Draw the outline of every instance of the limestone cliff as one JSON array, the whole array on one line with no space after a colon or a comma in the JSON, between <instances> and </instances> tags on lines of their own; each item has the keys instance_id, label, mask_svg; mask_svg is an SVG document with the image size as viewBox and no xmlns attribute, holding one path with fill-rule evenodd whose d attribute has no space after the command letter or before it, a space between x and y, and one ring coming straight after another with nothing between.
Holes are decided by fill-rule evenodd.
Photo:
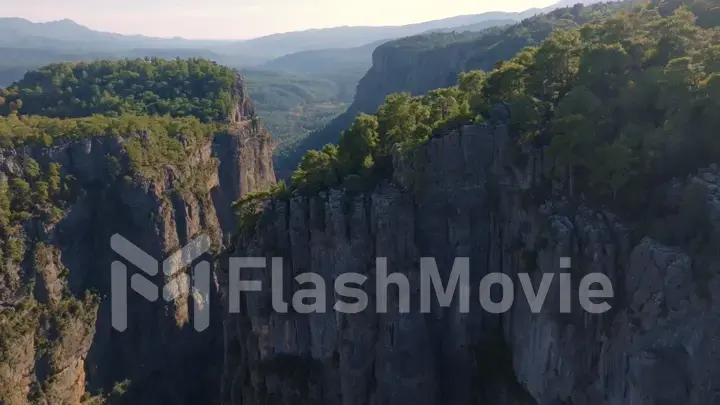
<instances>
[{"instance_id":1,"label":"limestone cliff","mask_svg":"<svg viewBox=\"0 0 720 405\"><path fill-rule=\"evenodd\" d=\"M537 405L582 404L704 405L720 403L720 283L717 244L707 250L665 245L609 212L552 198L552 190L538 193L538 184L547 183L552 164L540 150L522 152L527 161L519 168L517 154L504 125L471 126L428 142L414 159L396 157L393 179L364 194L335 189L310 197L295 195L288 201L271 201L253 236L238 241L236 256L283 256L286 298L301 287L291 277L308 270L321 274L331 290L333 280L343 272L360 272L370 279L363 285L371 303L365 311L352 315L332 311L334 293L330 293L327 314L274 313L269 290L242 294L241 312L226 319L222 400L223 405L282 404L508 404ZM518 298L510 312L496 316L479 308L476 286L472 288L470 313L460 313L456 299L450 309L434 305L429 315L419 312L419 258L434 257L446 284L455 257L470 257L472 287L489 272L503 272L515 280L515 297L523 297L516 273L529 272L536 288L543 274L569 272L575 290L582 275L600 271L611 279L615 293L611 310L601 315L585 313L575 300L572 313L560 313L557 276L541 313L532 313L526 301ZM686 189L701 190L698 204L717 242L720 235L720 169L712 167L668 187L662 194L670 207ZM413 308L410 314L399 314L396 294L390 294L390 311L379 315L374 309L375 257L388 257L388 271L409 274ZM270 270L245 271L242 278L260 280L270 286ZM559 269L559 257L572 257L572 269ZM225 295L228 282L221 279Z\"/></svg>"},{"instance_id":2,"label":"limestone cliff","mask_svg":"<svg viewBox=\"0 0 720 405\"><path fill-rule=\"evenodd\" d=\"M174 404L211 403L218 390L222 341L214 326L201 334L192 328L194 296L184 292L167 301L150 302L129 291L128 329L122 333L112 329L110 321L110 263L121 258L111 250L110 237L118 233L160 261L199 234L211 235L214 253L220 250L236 226L230 204L249 191L274 185L271 138L257 121L241 81L230 131L197 141L181 132L182 160L157 164L153 159L143 165L131 162L132 154L159 148L152 133L123 134L119 136L99 136L39 146L0 150L0 176L6 181L21 177L28 161L42 168L59 167L64 197L63 205L45 208L39 203L34 206L41 211L20 220L13 229L3 228L2 247L13 247L12 256L6 248L0 272L0 405L46 404L51 405L73 405L100 402L104 397L113 403ZM152 280L158 287L170 281L162 272ZM210 291L210 306L218 306L214 291ZM130 275L138 270L129 264ZM132 151L128 145L134 142L137 148Z\"/></svg>"}]
</instances>

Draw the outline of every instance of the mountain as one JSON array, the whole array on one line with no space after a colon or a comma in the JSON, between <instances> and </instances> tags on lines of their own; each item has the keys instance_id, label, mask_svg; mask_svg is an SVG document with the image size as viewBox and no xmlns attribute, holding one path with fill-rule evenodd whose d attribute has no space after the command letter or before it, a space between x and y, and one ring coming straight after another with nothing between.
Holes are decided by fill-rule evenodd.
<instances>
[{"instance_id":1,"label":"mountain","mask_svg":"<svg viewBox=\"0 0 720 405\"><path fill-rule=\"evenodd\" d=\"M347 71L354 73L361 71L361 75L365 73L371 64L373 51L380 45L388 41L384 39L357 47L313 50L297 52L293 53L270 60L259 66L260 68L285 71L290 73L314 75L321 75L328 72Z\"/></svg>"},{"instance_id":2,"label":"mountain","mask_svg":"<svg viewBox=\"0 0 720 405\"><path fill-rule=\"evenodd\" d=\"M718 109L720 105L719 1L657 1L634 13L605 15L577 32L560 32L492 68L463 75L456 88L442 88L418 97L393 95L372 115L363 115L348 126L339 144L306 154L293 178L294 191L272 192L240 201L240 227L232 256L274 258L251 275L257 285L285 285L246 294L241 309L224 321L225 364L222 382L225 404L235 404L552 405L707 405L717 402L720 379L720 149ZM385 70L389 80L399 80L401 73L429 73L451 55L439 52L407 61L418 69ZM238 297L237 277L228 263L220 288L230 297ZM420 89L426 76L406 77ZM684 3L693 11L675 9Z\"/></svg>"},{"instance_id":3,"label":"mountain","mask_svg":"<svg viewBox=\"0 0 720 405\"><path fill-rule=\"evenodd\" d=\"M327 143L336 143L342 130L346 129L359 113L374 113L390 93L407 92L414 94L422 94L432 89L450 86L456 82L459 73L476 69L490 70L497 61L508 59L525 47L536 45L541 42L556 28L572 28L589 21L607 16L624 7L618 3L605 3L588 6L556 9L548 13L534 16L507 27L493 27L480 32L449 33L439 32L408 37L384 43L375 50L371 68L359 82L353 103L346 112L339 116L324 128L309 134L307 138L298 144L297 149L277 158L276 168L284 177L294 168L307 150L320 148Z\"/></svg>"},{"instance_id":4,"label":"mountain","mask_svg":"<svg viewBox=\"0 0 720 405\"><path fill-rule=\"evenodd\" d=\"M94 50L90 48L76 48L72 47L55 49L56 48L18 47L18 43L11 47L0 46L0 87L8 86L13 82L21 79L25 72L53 63L104 60L113 60L143 58L185 59L192 58L198 58L209 59L221 64L234 67L239 67L245 64L253 65L263 61L247 57L240 57L221 54L205 48L151 48L147 42L145 48L125 48L110 50L105 48ZM47 42L42 43L47 47Z\"/></svg>"},{"instance_id":5,"label":"mountain","mask_svg":"<svg viewBox=\"0 0 720 405\"><path fill-rule=\"evenodd\" d=\"M93 30L68 19L56 21L36 23L20 18L0 18L0 46L20 48L30 48L76 50L100 50L111 51L119 49L138 48L207 48L215 46L220 46L230 41L187 40L180 38L157 38L138 35L123 35Z\"/></svg>"},{"instance_id":6,"label":"mountain","mask_svg":"<svg viewBox=\"0 0 720 405\"><path fill-rule=\"evenodd\" d=\"M275 34L250 40L231 45L226 48L226 52L267 57L277 57L297 52L338 48L354 48L378 41L384 41L436 31L448 32L454 30L460 31L469 30L475 31L498 25L504 25L514 22L559 8L566 7L579 3L587 5L598 2L598 0L562 0L558 3L542 8L533 8L520 12L499 12L495 11L471 15L465 15L400 26L381 26L377 27L367 26L348 26L300 31Z\"/></svg>"},{"instance_id":7,"label":"mountain","mask_svg":"<svg viewBox=\"0 0 720 405\"><path fill-rule=\"evenodd\" d=\"M491 20L454 27L432 29L424 33L443 32L447 33L454 32L478 32L493 27L501 27L513 24L518 20L508 19L503 20Z\"/></svg>"},{"instance_id":8,"label":"mountain","mask_svg":"<svg viewBox=\"0 0 720 405\"><path fill-rule=\"evenodd\" d=\"M271 186L275 181L271 159L272 141L257 118L243 79L231 69L203 60L152 61L136 62L102 62L56 65L28 73L24 79L0 94L0 348L0 404L33 405L216 404L222 350L217 317L208 333L198 333L190 326L190 308L202 297L204 305L220 308L217 290L194 294L180 290L173 300L152 303L133 293L126 298L127 324L122 333L112 326L111 293L111 263L120 257L110 246L119 236L151 255L161 257L201 234L208 238L213 251L218 252L236 228L231 203L249 192ZM186 279L179 266L165 276L169 283L181 285ZM134 265L125 269L135 274ZM200 259L212 259L209 252Z\"/></svg>"},{"instance_id":9,"label":"mountain","mask_svg":"<svg viewBox=\"0 0 720 405\"><path fill-rule=\"evenodd\" d=\"M545 21L534 19L485 44L470 35L436 33L387 45L401 59L378 58L371 84L389 85L377 75L383 68L391 81L412 73L401 83L419 91L427 79L444 80L454 61L493 65L461 76L457 82L421 95L395 94L380 105L377 114L361 116L348 127L340 143L307 153L289 186L274 181L270 141L241 76L208 60L103 61L52 65L33 72L0 93L0 404L5 405L497 405L717 405L720 374L720 119L720 0L655 0L633 12L604 14L602 7L563 10L586 24L581 31L560 30L500 63L491 63L489 48L501 47L497 54L541 34ZM322 98L331 92L293 86Z\"/></svg>"},{"instance_id":10,"label":"mountain","mask_svg":"<svg viewBox=\"0 0 720 405\"><path fill-rule=\"evenodd\" d=\"M249 74L251 95L259 97L258 108L281 143L278 153L291 153L290 145L299 142L310 132L316 130L353 98L359 80L371 66L373 50L393 37L415 32L474 31L507 24L515 19L542 11L534 9L521 13L485 13L480 15L460 16L401 27L345 27L275 35L242 42L185 40L181 38L168 39L121 35L95 31L68 20L45 23L34 23L18 18L0 18L0 86L6 86L22 77L26 71L36 69L49 63L87 60L156 57L172 59L197 57L209 59L236 68L253 67L253 72L264 70L281 71L290 75ZM286 105L292 100L298 100L297 104L284 111L277 110L277 105ZM328 44L346 45L357 42L357 47L328 49ZM319 94L328 95L328 88L334 88L332 96L319 98L311 93L315 90L320 90ZM284 52L290 53L268 61L270 55L278 55ZM324 48L297 52L301 48L323 47ZM260 80L257 86L252 84L255 79ZM282 97L287 99L282 102L277 101ZM238 47L246 49L242 54Z\"/></svg>"},{"instance_id":11,"label":"mountain","mask_svg":"<svg viewBox=\"0 0 720 405\"><path fill-rule=\"evenodd\" d=\"M247 83L248 91L254 102L258 114L262 119L265 126L271 133L277 146L276 151L283 152L294 148L295 143L304 138L309 133L323 127L338 115L347 109L354 93L335 80L318 77L301 76L277 71L249 69L242 69L241 73Z\"/></svg>"},{"instance_id":12,"label":"mountain","mask_svg":"<svg viewBox=\"0 0 720 405\"><path fill-rule=\"evenodd\" d=\"M466 15L401 26L382 26L378 27L364 26L349 26L301 31L275 34L237 43L227 47L226 51L239 54L260 55L267 57L276 57L302 51L360 47L376 41L385 41L435 31L444 31L467 27L463 29L481 29L482 24L493 25L502 25L553 9L558 7L552 6L545 9L532 9L521 12L488 12L475 15Z\"/></svg>"},{"instance_id":13,"label":"mountain","mask_svg":"<svg viewBox=\"0 0 720 405\"><path fill-rule=\"evenodd\" d=\"M18 48L36 48L80 52L95 51L112 52L138 48L169 49L204 49L230 56L246 66L302 51L360 47L374 42L404 37L431 31L454 29L461 27L465 29L481 29L482 24L497 25L519 20L558 7L562 3L543 9L532 9L521 12L490 12L473 15L460 16L401 26L361 27L340 27L275 34L244 41L200 40L189 40L181 38L158 38L139 35L122 35L113 33L96 31L68 19L56 21L37 23L20 18L0 18L0 46Z\"/></svg>"},{"instance_id":14,"label":"mountain","mask_svg":"<svg viewBox=\"0 0 720 405\"><path fill-rule=\"evenodd\" d=\"M312 50L293 53L273 59L259 66L261 68L280 70L292 73L308 75L324 75L345 72L349 74L364 73L368 70L372 63L372 54L377 47L389 41L388 39L383 39L358 47ZM450 25L425 31L424 33L441 32L475 32L494 27L500 27L512 24L516 21L512 19L497 20L492 19L466 25L454 26ZM452 22L463 22L466 17L456 17ZM440 25L440 23L431 25Z\"/></svg>"},{"instance_id":15,"label":"mountain","mask_svg":"<svg viewBox=\"0 0 720 405\"><path fill-rule=\"evenodd\" d=\"M43 39L51 39L56 41L85 42L118 43L118 38L112 34L95 31L67 19L49 22L36 23L20 18L0 18L0 41L4 44L13 43L17 43L21 45L27 45L33 41L39 41Z\"/></svg>"}]
</instances>

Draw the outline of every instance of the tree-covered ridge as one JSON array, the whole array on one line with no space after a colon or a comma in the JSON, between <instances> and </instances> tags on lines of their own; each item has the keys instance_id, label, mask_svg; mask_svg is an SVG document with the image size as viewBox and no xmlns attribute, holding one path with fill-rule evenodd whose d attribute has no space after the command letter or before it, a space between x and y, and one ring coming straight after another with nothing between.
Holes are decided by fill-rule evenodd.
<instances>
[{"instance_id":1,"label":"tree-covered ridge","mask_svg":"<svg viewBox=\"0 0 720 405\"><path fill-rule=\"evenodd\" d=\"M393 151L397 149L404 152L410 151L429 139L432 134L456 127L461 124L483 119L471 110L473 89L476 89L483 77L482 72L478 71L460 75L459 85L451 88L433 90L426 95L414 97L407 93L391 94L375 115L360 114L349 129L343 132L338 146L329 144L319 151L309 151L303 158L292 178L292 185L299 189L315 190L335 185L342 179L356 174L362 177L375 176L379 171L386 174L388 169L388 161Z\"/></svg>"},{"instance_id":2,"label":"tree-covered ridge","mask_svg":"<svg viewBox=\"0 0 720 405\"><path fill-rule=\"evenodd\" d=\"M491 71L497 61L510 59L526 46L538 46L555 28L572 29L587 23L605 18L627 7L627 3L608 3L585 6L580 4L529 17L514 25L489 28L481 32L449 33L434 33L409 37L385 43L375 50L374 58L379 65L372 68L359 83L353 104L346 113L341 115L324 128L309 135L294 152L278 160L276 167L281 170L295 167L307 149L320 149L325 143L337 143L341 131L350 126L359 112L372 113L381 105L388 94L402 92L420 95L437 88L453 86L459 73L475 70Z\"/></svg>"},{"instance_id":3,"label":"tree-covered ridge","mask_svg":"<svg viewBox=\"0 0 720 405\"><path fill-rule=\"evenodd\" d=\"M16 148L28 145L49 147L57 143L82 139L95 136L130 137L143 133L153 136L162 137L171 136L194 140L207 139L216 131L223 129L221 124L206 124L193 117L174 118L169 116L146 116L124 115L120 117L110 117L98 115L90 117L71 119L60 119L41 116L20 116L15 114L5 117L0 117L0 148Z\"/></svg>"},{"instance_id":4,"label":"tree-covered ridge","mask_svg":"<svg viewBox=\"0 0 720 405\"><path fill-rule=\"evenodd\" d=\"M388 42L379 46L381 52L411 52L415 53L435 48L444 47L453 44L470 41L492 32L503 32L502 27L491 27L487 29L479 32L468 31L464 32L435 32L422 34L408 37Z\"/></svg>"},{"instance_id":5,"label":"tree-covered ridge","mask_svg":"<svg viewBox=\"0 0 720 405\"><path fill-rule=\"evenodd\" d=\"M720 139L716 132L720 124L714 112L720 105L720 86L719 19L712 22L698 18L717 8L717 3L689 2L687 7L679 2L654 2L631 13L622 13L599 23L586 25L577 30L556 32L538 48L525 50L512 60L502 64L488 75L482 94L486 103L509 101L513 111L512 127L525 141L537 146L548 145L572 196L584 196L607 204L621 206L623 210L643 209L649 192L661 182L693 172L716 161L720 155Z\"/></svg>"},{"instance_id":6,"label":"tree-covered ridge","mask_svg":"<svg viewBox=\"0 0 720 405\"><path fill-rule=\"evenodd\" d=\"M647 197L655 187L673 177L685 175L717 161L720 154L720 115L720 35L718 13L718 3L714 2L655 2L573 30L559 30L537 47L527 47L510 60L500 63L490 72L476 71L461 75L457 87L437 90L419 98L401 94L390 95L374 116L362 115L342 134L339 146L327 145L322 150L307 152L293 178L294 187L316 189L331 186L350 176L387 172L387 165L382 164L394 149L409 150L428 139L431 132L486 116L494 104L507 103L511 112L511 129L518 142L538 148L547 146L555 164L557 177L565 186L565 195L571 198L584 198L598 204L613 206L623 213L641 213L647 209Z\"/></svg>"},{"instance_id":7,"label":"tree-covered ridge","mask_svg":"<svg viewBox=\"0 0 720 405\"><path fill-rule=\"evenodd\" d=\"M124 114L149 115L194 116L204 122L227 120L234 105L235 89L238 78L233 70L205 59L169 60L154 58L132 60L84 62L52 64L27 73L23 79L0 91L0 115L8 115L15 111L22 115L40 115L50 117L69 118L86 117L97 114L109 116L118 116Z\"/></svg>"}]
</instances>

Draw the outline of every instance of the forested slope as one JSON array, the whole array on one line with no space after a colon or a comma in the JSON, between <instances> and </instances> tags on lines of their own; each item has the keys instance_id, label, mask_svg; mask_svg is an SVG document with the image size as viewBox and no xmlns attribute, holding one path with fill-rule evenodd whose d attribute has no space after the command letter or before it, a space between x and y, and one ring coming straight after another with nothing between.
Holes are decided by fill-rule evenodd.
<instances>
[{"instance_id":1,"label":"forested slope","mask_svg":"<svg viewBox=\"0 0 720 405\"><path fill-rule=\"evenodd\" d=\"M388 96L375 115L361 114L341 135L339 144L306 154L293 178L292 190L276 189L270 201L248 197L239 204L242 229L235 251L237 255L282 257L281 275L291 277L310 269L324 280L338 280L349 272L361 274L354 295L352 315L339 310L289 316L270 311L271 291L249 296L242 302L246 310L226 320L225 399L253 404L340 403L345 400L413 405L464 404L708 405L717 402L720 385L720 150L718 111L720 104L719 1L655 2L569 30L557 30L538 46L526 48L489 71L462 74L456 86L417 96L398 94ZM466 284L464 299L429 299L425 261L446 287ZM603 309L582 304L583 288L603 278ZM399 294L390 293L376 300L388 270L408 277ZM263 270L254 274L263 284L279 277ZM490 294L481 285L490 280L504 285ZM507 307L483 305L489 295ZM224 291L233 291L226 279Z\"/></svg>"},{"instance_id":2,"label":"forested slope","mask_svg":"<svg viewBox=\"0 0 720 405\"><path fill-rule=\"evenodd\" d=\"M217 252L236 227L230 204L248 192L271 186L275 181L271 158L272 142L256 116L242 78L232 70L205 60L147 60L57 64L26 74L24 79L2 91L0 115L0 403L7 405L177 403L212 403L217 395L217 370L210 364L220 348L217 333L196 334L190 325L190 307L201 300L206 307L214 291L192 295L180 287L172 300L152 303L137 296L127 297L128 327L122 334L111 326L111 263L119 257L111 249L111 238L118 234L159 259L201 234L209 237L212 252ZM177 267L173 274L154 279L152 283L185 283L187 275Z\"/></svg>"},{"instance_id":3,"label":"forested slope","mask_svg":"<svg viewBox=\"0 0 720 405\"><path fill-rule=\"evenodd\" d=\"M319 148L326 143L338 142L340 132L349 126L359 113L375 113L387 95L397 92L408 92L417 96L431 90L453 85L459 73L478 69L491 70L496 62L511 58L524 47L537 45L556 28L573 28L587 22L607 16L617 10L628 7L628 3L618 4L600 4L589 6L578 5L559 9L529 18L508 27L491 28L479 33L435 33L410 37L386 43L376 49L373 55L373 66L359 82L354 102L345 113L334 120L325 128L309 135L305 141L299 144L296 151L277 161L277 169L282 172L292 170L306 150Z\"/></svg>"},{"instance_id":4,"label":"forested slope","mask_svg":"<svg viewBox=\"0 0 720 405\"><path fill-rule=\"evenodd\" d=\"M205 122L227 119L231 113L237 75L233 70L204 59L177 60L169 61L157 58L53 64L26 74L23 79L2 90L3 104L0 108L0 114L7 115L13 110L23 115L39 115L70 118L88 116L95 114L115 116L127 113L136 114L183 116L192 115Z\"/></svg>"},{"instance_id":5,"label":"forested slope","mask_svg":"<svg viewBox=\"0 0 720 405\"><path fill-rule=\"evenodd\" d=\"M472 122L482 122L491 112L492 106L505 105L510 115L510 130L516 136L518 153L523 148L545 148L555 163L555 173L566 185L565 191L569 197L586 199L632 216L663 214L652 210L647 198L660 184L716 162L720 154L720 137L715 133L720 124L715 112L720 104L720 45L720 15L717 3L696 1L650 3L629 13L624 11L569 30L558 29L537 46L525 48L512 58L497 64L488 73L478 70L461 74L456 86L434 90L421 97L402 92L388 96L375 115L361 114L342 135L338 146L327 145L320 151L307 152L293 178L293 184L300 188L321 189L336 184L349 175L371 178L389 169L383 163L396 149L408 153L433 135Z\"/></svg>"},{"instance_id":6,"label":"forested slope","mask_svg":"<svg viewBox=\"0 0 720 405\"><path fill-rule=\"evenodd\" d=\"M282 72L248 69L242 69L241 73L247 82L248 92L252 98L258 114L261 118L265 126L271 133L277 145L276 154L282 154L289 150L293 150L296 143L309 133L323 127L334 118L347 108L352 98L342 80L334 80L317 77L300 76Z\"/></svg>"}]
</instances>

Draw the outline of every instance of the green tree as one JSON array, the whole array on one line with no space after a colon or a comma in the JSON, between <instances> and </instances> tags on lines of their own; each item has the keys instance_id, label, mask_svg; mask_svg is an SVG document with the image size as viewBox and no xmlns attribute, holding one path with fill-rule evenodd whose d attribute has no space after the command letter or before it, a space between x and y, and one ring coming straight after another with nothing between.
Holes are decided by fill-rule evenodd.
<instances>
[{"instance_id":1,"label":"green tree","mask_svg":"<svg viewBox=\"0 0 720 405\"><path fill-rule=\"evenodd\" d=\"M388 96L385 102L379 109L377 115L379 131L379 153L383 155L390 155L391 151L394 146L410 139L415 132L417 126L420 122L428 117L429 113L427 107L421 105L419 101L415 99L408 93L396 93Z\"/></svg>"},{"instance_id":2,"label":"green tree","mask_svg":"<svg viewBox=\"0 0 720 405\"><path fill-rule=\"evenodd\" d=\"M429 115L427 119L435 126L443 123L461 114L463 98L458 87L451 87L449 88L432 90L423 98L423 102L429 108Z\"/></svg>"},{"instance_id":3,"label":"green tree","mask_svg":"<svg viewBox=\"0 0 720 405\"><path fill-rule=\"evenodd\" d=\"M297 187L312 190L317 190L328 187L337 183L338 179L336 168L338 151L334 145L326 145L321 151L309 151L303 158L297 170L293 173L292 180L293 185Z\"/></svg>"},{"instance_id":4,"label":"green tree","mask_svg":"<svg viewBox=\"0 0 720 405\"><path fill-rule=\"evenodd\" d=\"M61 189L61 168L59 164L55 163L50 163L48 167L47 173L47 177L48 191L52 196L56 196L60 193Z\"/></svg>"},{"instance_id":5,"label":"green tree","mask_svg":"<svg viewBox=\"0 0 720 405\"><path fill-rule=\"evenodd\" d=\"M508 100L521 95L525 93L525 89L526 67L513 61L502 63L495 69L488 74L484 91L484 98L488 101L490 105Z\"/></svg>"},{"instance_id":6,"label":"green tree","mask_svg":"<svg viewBox=\"0 0 720 405\"><path fill-rule=\"evenodd\" d=\"M39 164L33 159L29 157L23 158L23 167L24 173L26 177L31 179L35 179L39 177L41 172Z\"/></svg>"},{"instance_id":7,"label":"green tree","mask_svg":"<svg viewBox=\"0 0 720 405\"><path fill-rule=\"evenodd\" d=\"M52 117L76 118L98 114L113 117L129 114L171 115L177 117L192 115L204 122L229 120L237 96L237 75L233 70L204 59L166 60L155 58L145 59L67 63L55 63L30 72L21 80L8 87L3 94L9 107L0 107L0 114L8 115L15 111L23 115L42 115Z\"/></svg>"},{"instance_id":8,"label":"green tree","mask_svg":"<svg viewBox=\"0 0 720 405\"><path fill-rule=\"evenodd\" d=\"M596 164L593 165L590 180L592 189L599 190L601 194L603 190L609 189L612 195L612 199L616 201L619 190L626 186L636 173L632 167L636 159L633 155L633 151L629 148L618 141L611 144L598 149L597 154L595 158Z\"/></svg>"},{"instance_id":9,"label":"green tree","mask_svg":"<svg viewBox=\"0 0 720 405\"><path fill-rule=\"evenodd\" d=\"M575 172L577 167L585 163L589 153L591 153L593 136L593 124L583 116L579 115L570 115L561 118L555 119L552 124L552 138L548 150L549 155L557 159L560 166L565 168L565 179L566 183L569 187L569 192L570 196L574 196Z\"/></svg>"},{"instance_id":10,"label":"green tree","mask_svg":"<svg viewBox=\"0 0 720 405\"><path fill-rule=\"evenodd\" d=\"M11 193L12 197L11 206L13 211L20 212L25 212L29 211L31 207L32 197L31 187L30 187L29 183L24 180L19 178L14 178L11 183Z\"/></svg>"},{"instance_id":11,"label":"green tree","mask_svg":"<svg viewBox=\"0 0 720 405\"><path fill-rule=\"evenodd\" d=\"M0 176L0 225L7 225L11 213L10 210L10 204L11 196L6 177L4 176Z\"/></svg>"},{"instance_id":12,"label":"green tree","mask_svg":"<svg viewBox=\"0 0 720 405\"><path fill-rule=\"evenodd\" d=\"M360 170L371 166L373 162L373 157L379 140L378 131L378 121L376 117L364 114L360 114L349 129L343 132L340 139L338 155L340 170L343 176L358 173Z\"/></svg>"},{"instance_id":13,"label":"green tree","mask_svg":"<svg viewBox=\"0 0 720 405\"><path fill-rule=\"evenodd\" d=\"M533 87L540 100L556 100L559 95L569 90L572 80L578 69L581 46L579 31L556 30L551 35L537 50L534 57L535 61L533 65Z\"/></svg>"},{"instance_id":14,"label":"green tree","mask_svg":"<svg viewBox=\"0 0 720 405\"><path fill-rule=\"evenodd\" d=\"M50 200L49 187L48 183L42 181L38 181L34 186L35 189L33 195L33 202L37 205L41 205L48 202Z\"/></svg>"}]
</instances>

